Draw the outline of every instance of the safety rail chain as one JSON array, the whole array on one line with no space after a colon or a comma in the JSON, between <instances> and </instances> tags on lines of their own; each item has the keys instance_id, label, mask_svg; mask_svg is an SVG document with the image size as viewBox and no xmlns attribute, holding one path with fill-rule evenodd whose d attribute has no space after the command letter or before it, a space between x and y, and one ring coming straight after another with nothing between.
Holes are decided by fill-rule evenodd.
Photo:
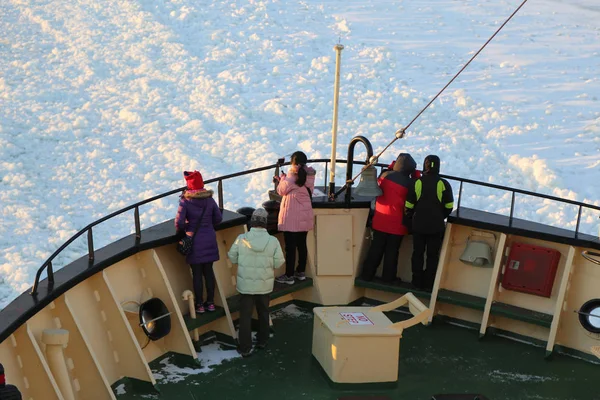
<instances>
[{"instance_id":1,"label":"safety rail chain","mask_svg":"<svg viewBox=\"0 0 600 400\"><path fill-rule=\"evenodd\" d=\"M54 274L52 262L63 250L86 232L88 241L88 255L89 263L93 265L94 258L93 227L128 211L134 210L134 217L136 240L137 246L141 239L141 230L139 212L139 207L141 206L183 191L187 186L183 186L136 203L114 212L91 223L74 235L56 250L42 265L37 271L34 283L30 295L37 296L40 278L43 271L46 270L50 292L54 283ZM579 229L582 211L583 207L600 211L600 206L593 205L557 197L509 187L481 182L463 178L446 175L439 175L443 178L460 182L457 209L457 216L459 216L462 190L464 183L512 192L509 220L509 226L512 226L515 203L515 194L521 194L578 206L578 212L575 233L575 239L579 234ZM206 180L205 184L217 182L218 201L219 207L223 210L223 181L241 176L276 168L291 163L287 162L282 164L273 164L253 169ZM328 188L327 175L327 169L331 159L314 159L307 162L312 163L325 163L325 178L324 187ZM353 164L368 165L366 161L353 161ZM381 168L387 168L387 164L378 163L374 165ZM347 160L336 160L336 163L347 163Z\"/></svg>"}]
</instances>

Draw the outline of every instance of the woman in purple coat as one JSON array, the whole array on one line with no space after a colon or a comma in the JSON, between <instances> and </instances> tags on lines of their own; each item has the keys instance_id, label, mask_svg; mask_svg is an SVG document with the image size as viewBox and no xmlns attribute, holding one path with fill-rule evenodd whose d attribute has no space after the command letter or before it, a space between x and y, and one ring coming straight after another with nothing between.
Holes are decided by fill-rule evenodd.
<instances>
[{"instance_id":1,"label":"woman in purple coat","mask_svg":"<svg viewBox=\"0 0 600 400\"><path fill-rule=\"evenodd\" d=\"M205 313L205 307L209 311L215 311L214 301L215 285L215 278L213 270L213 262L219 260L219 256L215 228L222 220L222 214L217 204L212 197L214 191L205 189L201 174L197 171L184 171L187 187L181 197L175 221L176 230L183 231L189 236L193 236L196 231L193 241L192 250L186 257L186 262L191 266L193 277L193 286L195 294L196 313ZM203 275L206 284L207 298L206 303L203 303Z\"/></svg>"}]
</instances>

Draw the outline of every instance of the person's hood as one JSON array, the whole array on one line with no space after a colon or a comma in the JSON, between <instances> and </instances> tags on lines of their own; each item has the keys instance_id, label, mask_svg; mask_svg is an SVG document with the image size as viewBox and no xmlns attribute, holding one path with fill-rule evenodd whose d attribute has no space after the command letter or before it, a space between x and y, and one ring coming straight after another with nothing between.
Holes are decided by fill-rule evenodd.
<instances>
[{"instance_id":1,"label":"person's hood","mask_svg":"<svg viewBox=\"0 0 600 400\"><path fill-rule=\"evenodd\" d=\"M267 246L270 239L270 235L265 228L253 227L246 233L240 244L256 252L263 252Z\"/></svg>"},{"instance_id":2,"label":"person's hood","mask_svg":"<svg viewBox=\"0 0 600 400\"><path fill-rule=\"evenodd\" d=\"M208 198L213 196L214 192L211 190L201 189L203 190L193 190L195 191L186 190L183 195L184 198L189 199L194 199L192 198L201 199Z\"/></svg>"},{"instance_id":3,"label":"person's hood","mask_svg":"<svg viewBox=\"0 0 600 400\"><path fill-rule=\"evenodd\" d=\"M434 174L439 174L440 170L440 160L438 156L434 155L428 155L425 159L423 165L423 175Z\"/></svg>"},{"instance_id":4,"label":"person's hood","mask_svg":"<svg viewBox=\"0 0 600 400\"><path fill-rule=\"evenodd\" d=\"M400 153L393 166L393 170L399 172L409 175L415 171L416 167L416 162L409 153Z\"/></svg>"}]
</instances>

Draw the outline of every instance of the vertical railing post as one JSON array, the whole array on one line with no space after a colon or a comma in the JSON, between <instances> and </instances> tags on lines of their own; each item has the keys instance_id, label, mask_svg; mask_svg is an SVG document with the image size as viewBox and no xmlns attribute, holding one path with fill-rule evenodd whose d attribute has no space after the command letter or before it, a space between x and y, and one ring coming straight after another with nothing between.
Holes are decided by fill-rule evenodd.
<instances>
[{"instance_id":1,"label":"vertical railing post","mask_svg":"<svg viewBox=\"0 0 600 400\"><path fill-rule=\"evenodd\" d=\"M88 242L88 257L90 262L93 262L95 257L94 254L93 235L93 234L91 226L88 230L87 238Z\"/></svg>"},{"instance_id":2,"label":"vertical railing post","mask_svg":"<svg viewBox=\"0 0 600 400\"><path fill-rule=\"evenodd\" d=\"M579 234L579 230L581 217L582 213L582 207L580 204L579 206L577 219L575 233L575 238L578 238Z\"/></svg>"},{"instance_id":3,"label":"vertical railing post","mask_svg":"<svg viewBox=\"0 0 600 400\"><path fill-rule=\"evenodd\" d=\"M325 191L327 190L328 186L328 180L327 176L328 168L328 163L329 162L325 161L325 165L324 180L324 187Z\"/></svg>"},{"instance_id":4,"label":"vertical railing post","mask_svg":"<svg viewBox=\"0 0 600 400\"><path fill-rule=\"evenodd\" d=\"M463 181L461 179L460 184L458 197L457 210L457 217L459 217L460 212L460 208L462 196L463 185Z\"/></svg>"},{"instance_id":5,"label":"vertical railing post","mask_svg":"<svg viewBox=\"0 0 600 400\"><path fill-rule=\"evenodd\" d=\"M514 208L515 200L515 193L516 192L512 191L511 205L509 219L509 227L512 227L513 219Z\"/></svg>"},{"instance_id":6,"label":"vertical railing post","mask_svg":"<svg viewBox=\"0 0 600 400\"><path fill-rule=\"evenodd\" d=\"M139 207L136 206L134 210L135 231L136 237L136 244L137 242L138 244L141 239L141 229L139 211Z\"/></svg>"},{"instance_id":7,"label":"vertical railing post","mask_svg":"<svg viewBox=\"0 0 600 400\"><path fill-rule=\"evenodd\" d=\"M218 201L219 207L222 211L223 209L223 187L222 180L219 180L218 183Z\"/></svg>"},{"instance_id":8,"label":"vertical railing post","mask_svg":"<svg viewBox=\"0 0 600 400\"><path fill-rule=\"evenodd\" d=\"M48 262L47 272L47 276L49 285L53 285L54 283L54 276L52 262L50 262L52 261Z\"/></svg>"}]
</instances>

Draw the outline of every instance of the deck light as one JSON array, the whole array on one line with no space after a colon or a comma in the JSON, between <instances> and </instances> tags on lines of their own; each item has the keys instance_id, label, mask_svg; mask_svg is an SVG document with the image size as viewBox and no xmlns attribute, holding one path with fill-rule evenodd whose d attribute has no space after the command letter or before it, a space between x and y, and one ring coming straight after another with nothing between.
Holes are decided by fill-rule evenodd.
<instances>
[{"instance_id":1,"label":"deck light","mask_svg":"<svg viewBox=\"0 0 600 400\"><path fill-rule=\"evenodd\" d=\"M481 267L493 264L492 263L491 258L491 249L489 244L482 242L469 240L466 247L464 251L460 257L460 261L467 264Z\"/></svg>"},{"instance_id":2,"label":"deck light","mask_svg":"<svg viewBox=\"0 0 600 400\"><path fill-rule=\"evenodd\" d=\"M170 318L171 312L169 312L164 302L157 298L152 298L141 305L139 309L140 326L148 338L153 341L158 340L169 334L171 327L171 320Z\"/></svg>"},{"instance_id":3,"label":"deck light","mask_svg":"<svg viewBox=\"0 0 600 400\"><path fill-rule=\"evenodd\" d=\"M480 267L493 267L492 249L496 240L496 236L490 232L474 230L469 234L465 248L459 259L465 264Z\"/></svg>"}]
</instances>

